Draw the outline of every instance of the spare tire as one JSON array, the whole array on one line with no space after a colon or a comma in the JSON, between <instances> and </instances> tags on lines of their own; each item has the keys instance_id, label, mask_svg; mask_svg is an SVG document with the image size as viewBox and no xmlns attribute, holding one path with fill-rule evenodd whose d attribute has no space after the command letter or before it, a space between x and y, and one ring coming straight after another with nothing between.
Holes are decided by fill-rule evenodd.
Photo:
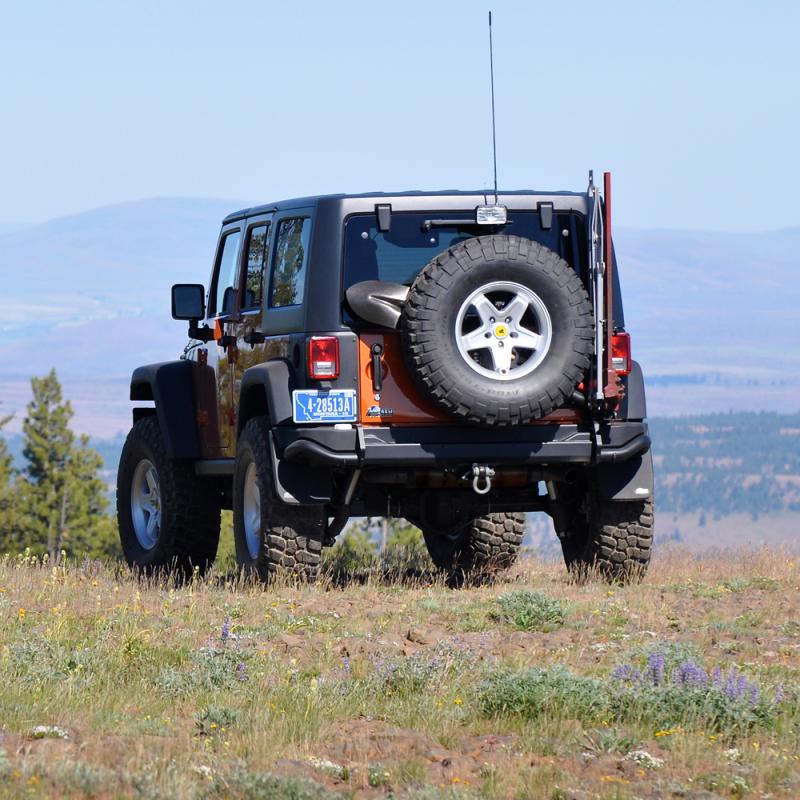
<instances>
[{"instance_id":1,"label":"spare tire","mask_svg":"<svg viewBox=\"0 0 800 800\"><path fill-rule=\"evenodd\" d=\"M493 235L474 238L455 245L429 263L413 282L401 319L405 355L410 369L424 393L448 413L467 422L494 426L514 425L541 418L563 405L586 374L593 349L593 316L589 297L578 275L558 254L536 242L516 236Z\"/></svg>"}]
</instances>

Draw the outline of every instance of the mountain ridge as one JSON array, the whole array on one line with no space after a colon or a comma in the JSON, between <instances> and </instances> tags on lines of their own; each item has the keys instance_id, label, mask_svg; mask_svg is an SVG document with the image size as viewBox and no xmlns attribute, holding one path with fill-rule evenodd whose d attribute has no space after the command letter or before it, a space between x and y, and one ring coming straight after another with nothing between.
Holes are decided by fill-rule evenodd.
<instances>
[{"instance_id":1,"label":"mountain ridge","mask_svg":"<svg viewBox=\"0 0 800 800\"><path fill-rule=\"evenodd\" d=\"M109 436L128 425L127 378L136 364L178 357L186 340L185 326L170 319L169 286L177 282L208 282L220 223L230 211L247 206L247 201L166 196L118 203L3 232L0 227L0 267L5 304L0 320L0 380L4 410L21 411L27 399L29 377L55 366L74 399L80 429ZM800 270L800 226L765 232L719 233L695 230L637 229L616 227L615 242L625 303L627 329L631 332L634 356L654 380L649 396L651 411L660 414L687 413L700 405L707 410L793 410L790 401L800 387L800 314L800 288L794 277Z\"/></svg>"}]
</instances>

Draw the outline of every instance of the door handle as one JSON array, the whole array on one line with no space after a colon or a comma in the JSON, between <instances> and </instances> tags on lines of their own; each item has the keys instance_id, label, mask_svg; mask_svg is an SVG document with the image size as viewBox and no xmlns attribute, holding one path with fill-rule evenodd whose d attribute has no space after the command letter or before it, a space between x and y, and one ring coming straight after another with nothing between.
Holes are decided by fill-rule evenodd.
<instances>
[{"instance_id":1,"label":"door handle","mask_svg":"<svg viewBox=\"0 0 800 800\"><path fill-rule=\"evenodd\" d=\"M372 345L371 352L372 382L373 390L375 393L382 391L382 357L384 350L382 344L377 343Z\"/></svg>"}]
</instances>

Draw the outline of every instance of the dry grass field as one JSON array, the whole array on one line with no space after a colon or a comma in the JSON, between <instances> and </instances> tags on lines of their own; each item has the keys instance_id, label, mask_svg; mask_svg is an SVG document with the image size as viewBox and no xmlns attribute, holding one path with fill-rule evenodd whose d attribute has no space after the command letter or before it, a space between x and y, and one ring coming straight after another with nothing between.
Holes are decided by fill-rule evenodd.
<instances>
[{"instance_id":1,"label":"dry grass field","mask_svg":"<svg viewBox=\"0 0 800 800\"><path fill-rule=\"evenodd\" d=\"M643 585L628 587L570 583L561 567L526 558L502 581L452 589L426 573L399 580L375 573L343 585L330 579L317 586L254 587L216 576L179 586L138 581L121 568L89 564L52 567L21 556L0 562L0 797L271 798L637 798L800 798L800 577L794 555L779 551L696 555L661 548Z\"/></svg>"}]
</instances>

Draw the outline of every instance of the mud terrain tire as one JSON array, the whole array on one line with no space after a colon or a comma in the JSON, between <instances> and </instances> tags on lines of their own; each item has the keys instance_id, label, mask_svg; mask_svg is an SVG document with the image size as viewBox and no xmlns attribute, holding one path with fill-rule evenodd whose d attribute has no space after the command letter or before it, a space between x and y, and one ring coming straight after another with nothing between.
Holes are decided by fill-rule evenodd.
<instances>
[{"instance_id":1,"label":"mud terrain tire","mask_svg":"<svg viewBox=\"0 0 800 800\"><path fill-rule=\"evenodd\" d=\"M478 571L499 571L507 569L516 561L525 531L525 515L521 513L492 513L474 519L467 525L450 535L422 531L428 551L436 567L449 572L461 572L466 574Z\"/></svg>"},{"instance_id":2,"label":"mud terrain tire","mask_svg":"<svg viewBox=\"0 0 800 800\"><path fill-rule=\"evenodd\" d=\"M561 536L562 551L569 572L579 580L585 579L595 572L608 581L614 583L638 583L643 579L651 558L654 520L652 500L638 501L614 502L594 498L573 516L570 524Z\"/></svg>"},{"instance_id":3,"label":"mud terrain tire","mask_svg":"<svg viewBox=\"0 0 800 800\"><path fill-rule=\"evenodd\" d=\"M325 522L324 506L289 506L280 500L274 488L269 438L269 427L265 417L256 417L247 422L239 439L234 477L233 496L234 534L237 563L245 574L266 582L280 576L313 582L318 576Z\"/></svg>"},{"instance_id":4,"label":"mud terrain tire","mask_svg":"<svg viewBox=\"0 0 800 800\"><path fill-rule=\"evenodd\" d=\"M413 282L400 322L407 364L423 392L450 415L470 423L497 426L515 425L541 418L566 403L588 368L593 347L593 317L589 298L579 276L558 254L536 242L516 236L490 235L469 239L450 248L428 264ZM511 308L525 309L525 319L513 317ZM531 343L529 350L520 345L524 340ZM503 354L512 361L501 362Z\"/></svg>"},{"instance_id":5,"label":"mud terrain tire","mask_svg":"<svg viewBox=\"0 0 800 800\"><path fill-rule=\"evenodd\" d=\"M197 568L202 574L212 565L216 555L220 532L220 501L218 495L202 480L195 475L192 462L169 460L156 416L148 416L136 422L129 433L122 451L117 480L117 513L121 545L128 565L150 574L160 571L173 571L185 576Z\"/></svg>"}]
</instances>

